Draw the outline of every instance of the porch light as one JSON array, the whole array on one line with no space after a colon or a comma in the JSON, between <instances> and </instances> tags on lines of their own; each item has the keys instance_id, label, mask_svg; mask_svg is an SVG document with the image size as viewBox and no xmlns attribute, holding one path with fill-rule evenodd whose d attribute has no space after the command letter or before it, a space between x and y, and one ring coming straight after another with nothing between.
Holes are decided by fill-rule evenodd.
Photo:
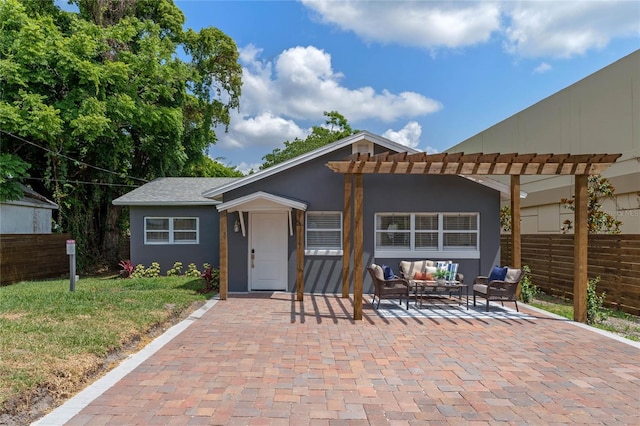
<instances>
[{"instance_id":1,"label":"porch light","mask_svg":"<svg viewBox=\"0 0 640 426\"><path fill-rule=\"evenodd\" d=\"M236 219L234 224L234 228L233 229L235 233L238 233L240 230L240 223L239 219Z\"/></svg>"}]
</instances>

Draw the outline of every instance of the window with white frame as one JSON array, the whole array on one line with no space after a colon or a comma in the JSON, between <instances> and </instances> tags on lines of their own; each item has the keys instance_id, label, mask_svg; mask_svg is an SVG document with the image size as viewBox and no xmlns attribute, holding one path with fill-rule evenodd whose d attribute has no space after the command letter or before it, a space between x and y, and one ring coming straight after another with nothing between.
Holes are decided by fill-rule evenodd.
<instances>
[{"instance_id":1,"label":"window with white frame","mask_svg":"<svg viewBox=\"0 0 640 426\"><path fill-rule=\"evenodd\" d=\"M305 254L310 255L316 254L321 255L338 255L342 254L342 212L306 212L306 241Z\"/></svg>"},{"instance_id":2,"label":"window with white frame","mask_svg":"<svg viewBox=\"0 0 640 426\"><path fill-rule=\"evenodd\" d=\"M376 257L425 257L425 252L440 253L449 257L468 258L479 258L479 213L377 213L375 217L375 243Z\"/></svg>"},{"instance_id":3,"label":"window with white frame","mask_svg":"<svg viewBox=\"0 0 640 426\"><path fill-rule=\"evenodd\" d=\"M199 221L197 217L145 217L145 244L197 244L199 241Z\"/></svg>"}]
</instances>

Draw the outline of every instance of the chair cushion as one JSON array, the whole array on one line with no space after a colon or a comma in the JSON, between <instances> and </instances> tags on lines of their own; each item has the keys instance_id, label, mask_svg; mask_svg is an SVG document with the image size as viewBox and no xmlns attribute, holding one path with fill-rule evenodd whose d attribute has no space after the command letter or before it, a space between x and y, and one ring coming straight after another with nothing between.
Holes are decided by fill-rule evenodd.
<instances>
[{"instance_id":1,"label":"chair cushion","mask_svg":"<svg viewBox=\"0 0 640 426\"><path fill-rule=\"evenodd\" d=\"M377 279L382 280L384 280L384 273L382 267L376 264L371 264L371 268L372 268Z\"/></svg>"},{"instance_id":2,"label":"chair cushion","mask_svg":"<svg viewBox=\"0 0 640 426\"><path fill-rule=\"evenodd\" d=\"M487 285L483 284L474 284L473 286L473 290L474 292L478 292L483 294L487 294Z\"/></svg>"},{"instance_id":3,"label":"chair cushion","mask_svg":"<svg viewBox=\"0 0 640 426\"><path fill-rule=\"evenodd\" d=\"M504 281L510 283L516 283L519 276L521 271L520 269L506 268L507 270L504 280Z\"/></svg>"},{"instance_id":4,"label":"chair cushion","mask_svg":"<svg viewBox=\"0 0 640 426\"><path fill-rule=\"evenodd\" d=\"M504 267L494 266L488 278L489 283L490 282L495 280L499 280L501 281L505 280L505 279L507 272L508 267Z\"/></svg>"}]
</instances>

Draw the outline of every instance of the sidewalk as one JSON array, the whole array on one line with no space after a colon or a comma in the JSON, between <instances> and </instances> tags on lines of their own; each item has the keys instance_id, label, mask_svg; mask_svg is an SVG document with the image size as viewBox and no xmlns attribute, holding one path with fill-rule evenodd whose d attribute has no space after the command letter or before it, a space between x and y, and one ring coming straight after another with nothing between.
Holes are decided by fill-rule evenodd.
<instances>
[{"instance_id":1,"label":"sidewalk","mask_svg":"<svg viewBox=\"0 0 640 426\"><path fill-rule=\"evenodd\" d=\"M227 301L212 302L170 331L145 354L118 374L106 375L103 385L86 389L73 404L62 406L38 422L43 425L132 424L319 425L405 425L435 423L516 423L537 424L590 423L627 425L640 423L640 344L629 344L593 329L522 307L526 315L512 317L382 316L365 302L363 321L352 321L352 301L329 295L306 295L303 304L286 292L242 296L232 295Z\"/></svg>"}]
</instances>

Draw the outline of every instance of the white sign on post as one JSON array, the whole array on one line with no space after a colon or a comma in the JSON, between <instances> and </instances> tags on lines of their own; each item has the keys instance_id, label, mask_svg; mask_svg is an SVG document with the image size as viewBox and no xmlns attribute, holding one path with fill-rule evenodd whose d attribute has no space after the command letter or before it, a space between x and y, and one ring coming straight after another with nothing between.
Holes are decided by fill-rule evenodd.
<instances>
[{"instance_id":1,"label":"white sign on post","mask_svg":"<svg viewBox=\"0 0 640 426\"><path fill-rule=\"evenodd\" d=\"M66 240L66 254L69 255L75 255L76 241L74 240Z\"/></svg>"}]
</instances>

